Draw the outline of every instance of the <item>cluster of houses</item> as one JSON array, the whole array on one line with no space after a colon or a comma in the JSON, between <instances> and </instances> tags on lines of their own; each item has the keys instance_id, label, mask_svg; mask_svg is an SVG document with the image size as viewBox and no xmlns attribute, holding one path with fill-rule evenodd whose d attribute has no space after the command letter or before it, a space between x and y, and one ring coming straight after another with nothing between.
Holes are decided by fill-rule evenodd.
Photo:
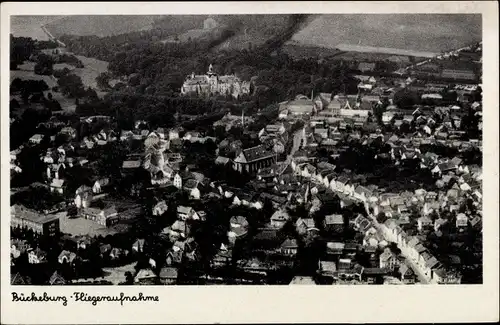
<instances>
[{"instance_id":1,"label":"cluster of houses","mask_svg":"<svg viewBox=\"0 0 500 325\"><path fill-rule=\"evenodd\" d=\"M325 234L325 251L315 267L319 277L331 279L336 283L377 283L381 280L410 284L417 281L440 284L461 282L460 263L454 254L445 260L427 238L432 235L438 238L482 230L482 174L480 165L466 165L460 157L447 158L421 149L425 145L439 145L454 148L459 152L482 147L481 139L465 140L462 102L477 90L478 84L453 85L426 82L422 85L415 77L385 79L372 76L375 64L363 63L359 68L362 74L354 77L359 81L357 95L322 93L308 97L303 95L279 104L278 118L253 134L259 145L245 148L241 141L221 140L214 165L230 165L236 171L252 175L253 179L243 188L233 188L221 180L210 179L191 165L180 169L184 158L178 149L184 141L203 144L217 139L195 131L185 132L180 128L149 130L146 121L137 121L134 128L117 134L112 130L102 130L77 142L75 129L53 119L50 126L60 128L59 134L71 140L66 144L48 149L40 158L45 164L48 188L54 193L67 194L66 174L69 169L94 163L78 155L76 149L92 149L113 142L140 141L140 152L128 155L120 164L123 176L146 171L154 189L170 189L186 192L190 200L219 199L231 200L232 205L262 210L266 201L271 203L273 212L263 228L251 233L248 218L237 214L230 218L225 242L218 245L210 266L215 269L231 265L236 244L243 241L256 254L234 261L238 268L249 274L265 276L284 267L293 268L300 242L320 233ZM366 147L376 142L390 147L389 152L379 153L374 157L396 166L412 163L414 167L428 170L435 178L435 184L416 189L392 192L376 184L369 184L364 176L345 169L340 171L333 162L346 150L345 139L356 141ZM139 270L133 279L136 284L177 284L180 265L199 260L200 244L194 239L193 226L207 221L207 213L183 202L175 211L176 220L160 232L173 244L164 255L164 267L157 271L155 261L151 259L148 267ZM99 206L93 204L109 194L114 180L108 176L96 176L87 184L78 184L73 201L78 216L90 220L103 227L110 227L120 222L121 214L115 205ZM419 106L410 111L398 108L393 104L394 94L405 87L420 90L422 100L442 100L442 93L452 88L461 96L456 105L440 106ZM36 215L19 207L13 206L13 226L22 225L42 234L52 232L60 225L51 218ZM327 214L319 225L313 216L323 205L333 198L339 198L341 210L354 205L364 207L364 212L348 220L342 213ZM88 249L94 240L89 237L69 236L75 249L63 249L58 256L59 264L73 264L81 259L79 252ZM32 248L23 240L11 239L11 255L14 259L27 252L30 264L46 263L48 254L38 247ZM114 247L108 244L99 244L100 256L115 260L144 251L145 239L137 239L129 249ZM206 76L190 76L182 92L215 92L215 88L202 90L199 85L215 80L219 86L228 83L211 71ZM245 127L254 122L253 118L228 114L212 125L229 131L233 127ZM300 134L300 145L283 161L293 122L298 120L307 122ZM293 220L294 237L285 226L293 219L288 212L303 204L309 212ZM169 207L166 201L160 199L153 205L152 214L158 218L165 218ZM11 172L22 173L17 157L23 151L21 147L11 151ZM360 233L359 241L339 239L349 227ZM466 72L442 70L439 74L461 79L469 79ZM314 284L312 278L297 275L289 284ZM29 145L39 145L48 136L36 133L29 140ZM475 102L471 106L479 120L482 125L482 103ZM331 162L319 161L317 149L326 149ZM380 126L374 121L375 109L385 107ZM51 282L58 283L63 280L55 273ZM464 244L450 238L451 244ZM224 92L232 93L234 89L224 88ZM90 122L102 117L85 118Z\"/></svg>"}]
</instances>

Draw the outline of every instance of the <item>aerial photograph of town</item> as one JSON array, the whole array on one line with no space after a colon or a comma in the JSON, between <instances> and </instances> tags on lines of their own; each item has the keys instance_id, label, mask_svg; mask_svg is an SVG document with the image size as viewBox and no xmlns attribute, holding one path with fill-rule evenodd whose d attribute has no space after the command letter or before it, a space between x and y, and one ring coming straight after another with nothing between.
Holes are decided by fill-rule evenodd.
<instances>
[{"instance_id":1,"label":"aerial photograph of town","mask_svg":"<svg viewBox=\"0 0 500 325\"><path fill-rule=\"evenodd\" d=\"M10 284L14 285L391 285L483 284L482 14L223 14L219 15L77 15L10 17L10 131Z\"/></svg>"}]
</instances>

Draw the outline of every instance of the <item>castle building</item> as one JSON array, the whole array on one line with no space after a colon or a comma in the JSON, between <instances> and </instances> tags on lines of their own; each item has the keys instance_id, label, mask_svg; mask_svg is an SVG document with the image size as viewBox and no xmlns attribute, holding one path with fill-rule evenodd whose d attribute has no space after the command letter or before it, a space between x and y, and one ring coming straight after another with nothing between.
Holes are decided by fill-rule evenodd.
<instances>
[{"instance_id":1,"label":"castle building","mask_svg":"<svg viewBox=\"0 0 500 325\"><path fill-rule=\"evenodd\" d=\"M228 75L220 76L214 72L212 64L210 64L208 73L204 75L197 75L193 72L185 81L181 89L181 94L183 95L194 94L199 96L224 95L230 95L235 98L238 98L241 94L250 94L250 82L246 81L241 81L236 75Z\"/></svg>"}]
</instances>

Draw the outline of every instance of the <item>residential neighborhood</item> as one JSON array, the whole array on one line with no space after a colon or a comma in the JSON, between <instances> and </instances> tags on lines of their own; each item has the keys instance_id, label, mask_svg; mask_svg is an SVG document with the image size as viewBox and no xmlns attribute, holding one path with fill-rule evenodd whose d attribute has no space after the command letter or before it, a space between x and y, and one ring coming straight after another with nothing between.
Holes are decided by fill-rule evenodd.
<instances>
[{"instance_id":1,"label":"residential neighborhood","mask_svg":"<svg viewBox=\"0 0 500 325\"><path fill-rule=\"evenodd\" d=\"M482 42L475 43L448 57L439 54L421 64L394 65L385 59L337 59L323 66L320 60L280 59L280 52L258 54L286 62L287 72L266 84L276 70L254 71L241 63L223 67L227 58L199 63L205 70L171 76L165 81L149 84L154 72L139 74L139 55L126 62L134 68L119 68L110 63L110 68L130 75L101 99L90 94L70 99L77 107L75 113L42 112L34 95L11 86L11 103L21 103L25 111L12 117L10 158L11 174L11 283L39 285L177 285L252 284L285 285L482 284L483 160L481 66L474 61L482 56ZM300 65L333 72L324 74L324 87L316 87L313 75L300 78L307 87L295 87L283 94L276 89L295 73ZM178 67L184 52L169 52ZM69 39L74 51L81 49L77 40ZM155 69L169 70L157 64ZM201 76L194 72L209 71Z\"/></svg>"}]
</instances>

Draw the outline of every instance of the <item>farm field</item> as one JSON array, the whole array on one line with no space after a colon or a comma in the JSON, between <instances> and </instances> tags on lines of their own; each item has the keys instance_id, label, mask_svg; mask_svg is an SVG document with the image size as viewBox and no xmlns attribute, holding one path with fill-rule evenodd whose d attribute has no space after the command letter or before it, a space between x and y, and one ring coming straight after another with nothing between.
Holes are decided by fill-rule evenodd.
<instances>
[{"instance_id":1,"label":"farm field","mask_svg":"<svg viewBox=\"0 0 500 325\"><path fill-rule=\"evenodd\" d=\"M374 47L384 47L393 49L410 50L433 53L458 48L466 44L480 41L482 37L481 16L472 14L384 14L329 14L318 16L293 36L290 42L306 45L313 45L321 47L336 48L339 44L360 45Z\"/></svg>"},{"instance_id":2,"label":"farm field","mask_svg":"<svg viewBox=\"0 0 500 325\"><path fill-rule=\"evenodd\" d=\"M183 43L189 41L190 39L193 40L200 38L207 34L211 32L210 30L202 29L193 29L181 34L177 36L179 42ZM164 40L160 41L160 43L173 43L178 42L175 40L175 36L170 36Z\"/></svg>"},{"instance_id":3,"label":"farm field","mask_svg":"<svg viewBox=\"0 0 500 325\"><path fill-rule=\"evenodd\" d=\"M53 20L47 23L46 27L55 37L59 37L64 34L83 36L86 35L95 35L101 37L151 29L155 20L162 16L148 15L111 15L107 16L101 15L72 15L70 16L66 16L59 19Z\"/></svg>"},{"instance_id":4,"label":"farm field","mask_svg":"<svg viewBox=\"0 0 500 325\"><path fill-rule=\"evenodd\" d=\"M282 51L287 54L295 58L302 58L317 57L322 58L326 57L335 56L342 52L340 50L334 49L318 47L311 46L307 46L288 43L283 46Z\"/></svg>"},{"instance_id":5,"label":"farm field","mask_svg":"<svg viewBox=\"0 0 500 325\"><path fill-rule=\"evenodd\" d=\"M25 80L44 80L50 88L51 88L57 85L57 80L54 76L37 75L34 73L34 69L35 63L26 61L21 65L18 66L18 70L10 70L10 82L12 82L15 78L19 78Z\"/></svg>"},{"instance_id":6,"label":"farm field","mask_svg":"<svg viewBox=\"0 0 500 325\"><path fill-rule=\"evenodd\" d=\"M394 55L420 57L429 58L436 57L439 53L435 52L427 52L411 50L396 49L394 48L377 47L361 45L344 44L340 44L335 47L341 51L352 52L356 52L377 53Z\"/></svg>"}]
</instances>

